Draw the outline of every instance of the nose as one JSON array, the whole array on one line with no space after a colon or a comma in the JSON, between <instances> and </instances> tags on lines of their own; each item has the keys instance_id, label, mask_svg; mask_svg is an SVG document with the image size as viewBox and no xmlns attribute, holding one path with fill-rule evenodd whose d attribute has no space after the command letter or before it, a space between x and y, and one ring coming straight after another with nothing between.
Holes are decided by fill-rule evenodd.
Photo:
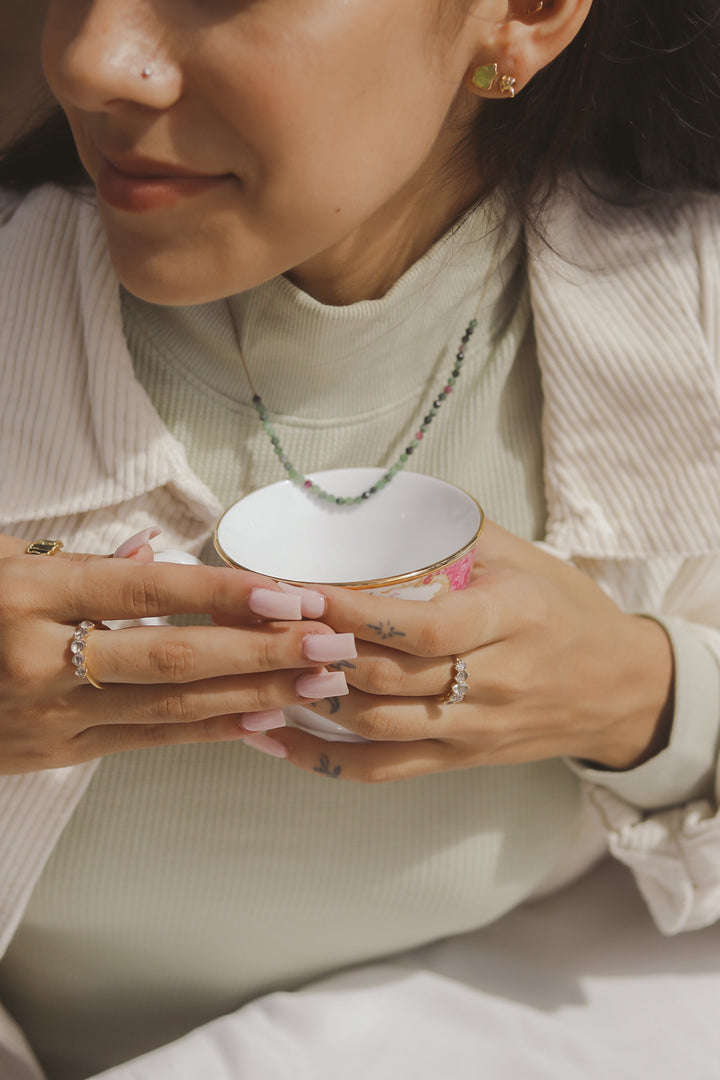
<instances>
[{"instance_id":1,"label":"nose","mask_svg":"<svg viewBox=\"0 0 720 1080\"><path fill-rule=\"evenodd\" d=\"M43 39L43 61L48 82L61 103L89 112L114 110L133 104L152 109L167 109L181 96L182 76L170 46L171 28L163 25L161 10L167 10L169 5L156 5L150 0L88 0L80 4L75 0L50 0Z\"/></svg>"}]
</instances>

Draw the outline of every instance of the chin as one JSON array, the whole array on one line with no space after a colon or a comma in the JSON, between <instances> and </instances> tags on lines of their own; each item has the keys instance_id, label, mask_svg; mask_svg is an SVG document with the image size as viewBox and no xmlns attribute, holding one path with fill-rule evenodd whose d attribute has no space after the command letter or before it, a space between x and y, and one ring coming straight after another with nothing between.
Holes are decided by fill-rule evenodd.
<instances>
[{"instance_id":1,"label":"chin","mask_svg":"<svg viewBox=\"0 0 720 1080\"><path fill-rule=\"evenodd\" d=\"M197 258L190 264L184 259L178 259L170 252L141 257L136 251L128 256L125 252L116 252L110 244L110 254L114 269L121 283L130 293L147 302L165 306L189 306L212 302L248 290L275 276L274 272L265 275L235 267L232 274L225 274L213 259L204 260Z\"/></svg>"},{"instance_id":2,"label":"chin","mask_svg":"<svg viewBox=\"0 0 720 1080\"><path fill-rule=\"evenodd\" d=\"M269 257L273 253L255 249L247 241L232 243L227 236L221 240L214 234L192 237L180 232L144 235L138 230L131 233L111 220L104 223L110 257L115 271L122 285L135 296L147 302L165 306L188 306L211 302L248 290L284 272L285 267L276 265L277 260Z\"/></svg>"}]
</instances>

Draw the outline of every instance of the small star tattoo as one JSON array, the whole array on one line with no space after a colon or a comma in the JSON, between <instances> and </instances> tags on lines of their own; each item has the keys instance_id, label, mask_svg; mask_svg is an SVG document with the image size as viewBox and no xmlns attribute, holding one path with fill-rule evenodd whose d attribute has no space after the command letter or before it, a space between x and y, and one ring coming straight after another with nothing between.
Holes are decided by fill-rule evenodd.
<instances>
[{"instance_id":1,"label":"small star tattoo","mask_svg":"<svg viewBox=\"0 0 720 1080\"><path fill-rule=\"evenodd\" d=\"M322 754L320 758L320 765L313 768L315 772L333 779L337 779L341 772L341 766L338 765L331 769L328 755Z\"/></svg>"},{"instance_id":2,"label":"small star tattoo","mask_svg":"<svg viewBox=\"0 0 720 1080\"><path fill-rule=\"evenodd\" d=\"M398 630L387 621L383 621L378 624L367 624L368 628L374 631L380 636L381 640L386 640L398 636L406 636L405 632Z\"/></svg>"}]
</instances>

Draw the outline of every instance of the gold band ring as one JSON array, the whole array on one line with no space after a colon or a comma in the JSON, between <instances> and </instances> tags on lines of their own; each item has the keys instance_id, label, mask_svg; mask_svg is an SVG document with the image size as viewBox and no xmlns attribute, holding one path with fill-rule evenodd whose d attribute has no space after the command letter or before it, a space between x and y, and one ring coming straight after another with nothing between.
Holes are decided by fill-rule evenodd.
<instances>
[{"instance_id":1,"label":"gold band ring","mask_svg":"<svg viewBox=\"0 0 720 1080\"><path fill-rule=\"evenodd\" d=\"M98 689L105 689L104 685L95 680L89 672L86 661L85 650L89 634L100 625L90 620L83 620L74 631L70 646L76 677Z\"/></svg>"},{"instance_id":2,"label":"gold band ring","mask_svg":"<svg viewBox=\"0 0 720 1080\"><path fill-rule=\"evenodd\" d=\"M25 550L26 554L48 555L52 556L64 546L62 541L49 539L40 539L30 543Z\"/></svg>"},{"instance_id":3,"label":"gold band ring","mask_svg":"<svg viewBox=\"0 0 720 1080\"><path fill-rule=\"evenodd\" d=\"M440 698L441 704L452 704L460 702L463 700L468 690L467 673L467 666L465 661L459 657L455 657L453 664L453 674L450 688L448 692Z\"/></svg>"}]
</instances>

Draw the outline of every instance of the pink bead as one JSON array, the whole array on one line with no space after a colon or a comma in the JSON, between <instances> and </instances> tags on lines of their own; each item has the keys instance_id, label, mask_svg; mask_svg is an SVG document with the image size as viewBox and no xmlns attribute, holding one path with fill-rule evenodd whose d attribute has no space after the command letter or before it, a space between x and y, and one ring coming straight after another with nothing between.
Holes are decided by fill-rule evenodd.
<instances>
[{"instance_id":1,"label":"pink bead","mask_svg":"<svg viewBox=\"0 0 720 1080\"><path fill-rule=\"evenodd\" d=\"M304 483L304 487L307 488L311 488L312 486L312 481L308 480L307 479Z\"/></svg>"},{"instance_id":2,"label":"pink bead","mask_svg":"<svg viewBox=\"0 0 720 1080\"><path fill-rule=\"evenodd\" d=\"M423 433L422 431L418 431L415 436L416 440L421 440L423 437Z\"/></svg>"},{"instance_id":3,"label":"pink bead","mask_svg":"<svg viewBox=\"0 0 720 1080\"><path fill-rule=\"evenodd\" d=\"M445 385L444 392L447 394L451 393L453 388L449 385Z\"/></svg>"}]
</instances>

